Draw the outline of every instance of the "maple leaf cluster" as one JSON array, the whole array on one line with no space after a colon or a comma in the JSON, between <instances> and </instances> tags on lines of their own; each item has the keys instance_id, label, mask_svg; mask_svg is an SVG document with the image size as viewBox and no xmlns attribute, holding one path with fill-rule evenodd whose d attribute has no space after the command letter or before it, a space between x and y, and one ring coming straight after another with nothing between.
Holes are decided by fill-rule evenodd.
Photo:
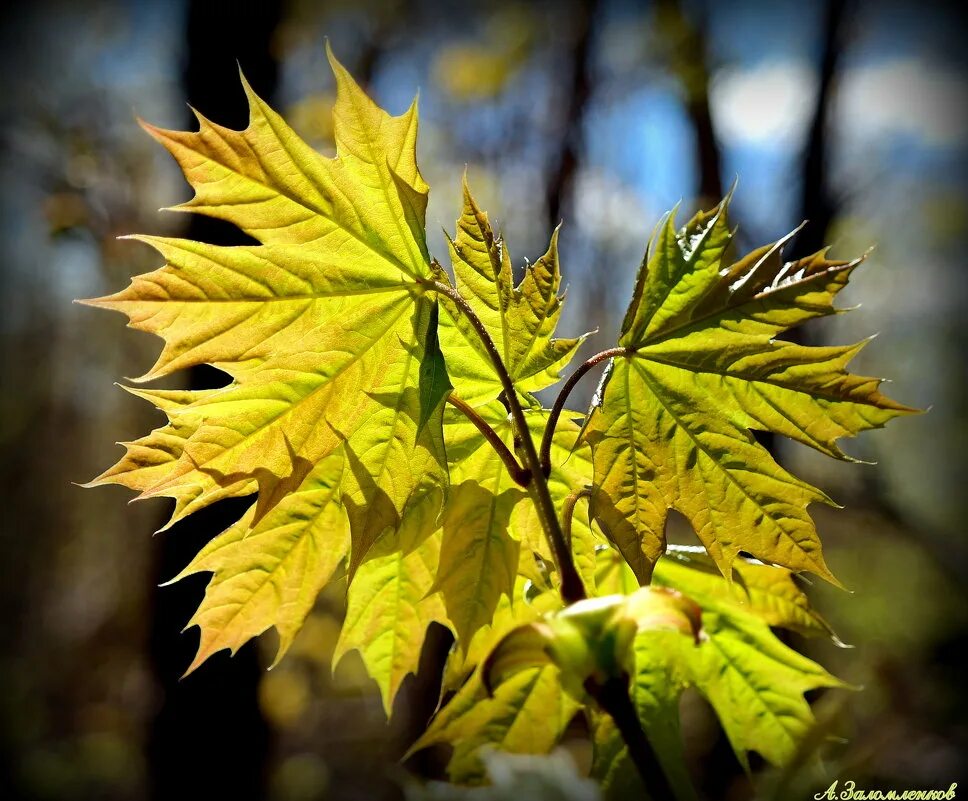
<instances>
[{"instance_id":1,"label":"maple leaf cluster","mask_svg":"<svg viewBox=\"0 0 968 801\"><path fill-rule=\"evenodd\" d=\"M824 252L792 263L782 260L782 240L734 260L727 200L678 229L669 214L649 245L614 352L588 415L544 409L532 393L555 384L584 339L554 337L562 306L557 236L515 285L510 251L464 185L463 209L449 246L450 275L430 256L424 231L428 189L416 164L417 106L396 117L377 108L330 53L337 86L334 159L313 151L243 81L251 110L247 129L234 131L199 116L198 132L176 132L143 125L176 158L195 196L175 208L232 222L260 244L226 248L175 238L134 236L158 251L166 264L113 295L86 303L126 313L131 325L165 340L159 360L136 384L206 363L228 375L226 387L199 391L129 389L165 413L167 424L128 444L122 459L90 484L122 484L148 497L174 498L171 524L225 497L255 496L243 518L212 540L178 576L213 574L192 624L202 632L192 671L219 649L235 649L273 626L280 636L276 662L288 650L323 586L345 580L348 611L335 652L359 651L389 713L404 677L416 670L427 627L437 621L457 637L445 671L445 688L455 693L414 748L444 741L456 744L449 769L455 781L483 780L482 746L529 752L550 751L575 713L587 706L595 743L595 774L614 792L635 778L613 722L590 706L573 680L578 664L602 669L597 650L581 662L547 638L587 619L630 632L627 647L616 658L631 677L633 701L674 787L685 788L677 708L682 689L694 685L710 700L741 760L752 749L776 765L789 760L813 720L803 692L841 684L822 668L779 642L770 626L833 637L792 578L806 570L832 581L807 506L828 496L782 469L750 433L770 430L841 459L838 441L912 411L880 394L877 380L848 374L846 365L862 346L810 347L776 338L792 326L834 312L833 300L860 261L831 261ZM562 609L558 563L536 501L532 438L548 441L547 490L557 511L568 508L567 543L586 595L647 599L607 602L608 613ZM663 532L671 508L688 518L704 549L669 548ZM513 668L491 687L483 664L496 652ZM697 626L686 625L682 604L699 611ZM589 514L573 513L586 497Z\"/></svg>"}]
</instances>

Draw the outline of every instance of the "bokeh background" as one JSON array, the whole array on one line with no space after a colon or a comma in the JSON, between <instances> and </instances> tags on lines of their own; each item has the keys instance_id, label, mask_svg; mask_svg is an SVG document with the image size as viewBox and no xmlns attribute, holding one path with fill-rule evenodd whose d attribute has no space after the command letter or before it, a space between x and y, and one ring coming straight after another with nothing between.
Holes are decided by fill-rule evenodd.
<instances>
[{"instance_id":1,"label":"bokeh background","mask_svg":"<svg viewBox=\"0 0 968 801\"><path fill-rule=\"evenodd\" d=\"M156 212L190 194L172 161L135 123L136 115L168 128L191 125L186 100L215 121L243 128L246 114L235 63L310 143L331 151L332 79L324 59L324 38L382 106L399 113L420 89L422 170L432 188L428 217L432 252L444 254L442 228L453 228L464 169L479 200L504 230L517 267L541 254L560 219L563 268L570 288L562 332L602 331L586 345L588 356L613 339L646 241L661 214L681 200L680 217L715 201L738 177L733 212L745 248L777 238L808 218L788 252L797 256L830 242L839 257L878 247L843 295L859 309L803 331L805 342L844 342L881 332L856 360L857 371L893 377L892 395L931 412L847 444L851 453L878 466L834 463L785 442L769 442L780 460L830 493L845 510L814 510L831 566L853 593L815 586L815 602L853 650L818 641L791 641L863 691L828 693L816 699L827 773L873 788L945 787L966 777L968 713L965 688L966 478L965 237L968 232L968 29L954 8L931 2L676 1L494 2L467 8L440 3L183 0L63 0L3 10L0 69L3 76L0 166L0 335L0 489L0 797L44 801L163 799L373 799L399 797L400 756L433 707L432 681L408 682L391 726L355 655L332 671L330 661L343 603L339 588L325 594L287 659L269 674L264 669L274 643L250 643L232 660L224 651L185 681L178 680L197 644L196 630L179 633L202 595L205 576L160 589L236 511L216 507L156 537L166 500L128 506L121 488L79 489L120 455L115 440L132 439L161 422L146 405L112 385L122 376L140 374L153 359L155 341L124 329L123 319L70 303L114 290L157 263L146 248L114 238L129 231L186 235L226 244L240 240L222 225ZM698 785L709 799L747 799L754 792L701 700L684 700L689 758ZM762 797L799 798L816 791L816 775L757 773ZM578 726L567 746L580 769L589 755ZM408 764L419 775L440 772L432 754ZM219 377L197 371L180 379L201 386Z\"/></svg>"}]
</instances>

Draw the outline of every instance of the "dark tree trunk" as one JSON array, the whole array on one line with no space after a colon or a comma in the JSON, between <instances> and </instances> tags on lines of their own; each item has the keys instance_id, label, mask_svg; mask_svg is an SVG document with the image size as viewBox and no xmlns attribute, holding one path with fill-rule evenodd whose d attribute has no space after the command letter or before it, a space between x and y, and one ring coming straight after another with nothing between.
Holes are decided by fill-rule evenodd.
<instances>
[{"instance_id":1,"label":"dark tree trunk","mask_svg":"<svg viewBox=\"0 0 968 801\"><path fill-rule=\"evenodd\" d=\"M573 43L569 55L571 76L565 99L566 104L557 135L562 146L552 159L546 194L546 203L550 230L561 222L563 211L569 202L582 148L582 131L585 108L591 95L592 87L590 64L590 53L595 15L598 5L596 0L580 0L574 10L572 23L575 27Z\"/></svg>"},{"instance_id":2,"label":"dark tree trunk","mask_svg":"<svg viewBox=\"0 0 968 801\"><path fill-rule=\"evenodd\" d=\"M657 9L659 16L659 29L669 50L668 56L669 68L679 81L684 98L686 109L694 128L696 161L699 169L699 184L697 204L700 208L709 208L719 202L723 195L721 171L721 152L715 134L709 103L709 74L707 36L703 24L686 13L678 0L660 0Z\"/></svg>"},{"instance_id":3,"label":"dark tree trunk","mask_svg":"<svg viewBox=\"0 0 968 801\"><path fill-rule=\"evenodd\" d=\"M270 734L258 706L259 658L254 642L247 644L230 662L225 651L182 682L178 678L190 662L197 643L196 628L185 634L180 633L196 607L208 576L157 590L151 626L151 658L156 680L162 694L148 745L149 775L153 798L163 801L183 797L231 798L235 801L264 799L266 792L266 764ZM183 84L189 103L210 119L233 128L245 128L249 114L238 76L239 66L257 93L269 99L276 87L277 67L269 45L280 16L279 2L231 2L227 0L193 0L188 7ZM158 537L156 575L159 582L167 580L187 564L202 545L238 518L246 502L222 502L180 523ZM245 235L224 223L193 214L185 235L222 246L249 242ZM193 389L224 385L225 377L212 368L193 368L189 380Z\"/></svg>"},{"instance_id":4,"label":"dark tree trunk","mask_svg":"<svg viewBox=\"0 0 968 801\"><path fill-rule=\"evenodd\" d=\"M833 90L843 45L843 31L850 4L847 0L828 0L824 9L822 50L819 68L818 95L802 160L800 209L799 218L808 221L808 225L797 237L789 253L791 258L800 258L816 252L824 246L828 230L838 210L838 205L828 189L828 119Z\"/></svg>"},{"instance_id":5,"label":"dark tree trunk","mask_svg":"<svg viewBox=\"0 0 968 801\"><path fill-rule=\"evenodd\" d=\"M846 0L828 0L823 11L823 23L817 99L802 157L800 206L798 218L808 222L784 255L790 260L808 256L824 247L829 227L837 212L837 206L828 189L828 116L842 47L844 20L850 3ZM810 330L798 328L787 333L784 338L802 344L812 344ZM757 432L757 437L772 453L776 453L776 436L771 432Z\"/></svg>"}]
</instances>

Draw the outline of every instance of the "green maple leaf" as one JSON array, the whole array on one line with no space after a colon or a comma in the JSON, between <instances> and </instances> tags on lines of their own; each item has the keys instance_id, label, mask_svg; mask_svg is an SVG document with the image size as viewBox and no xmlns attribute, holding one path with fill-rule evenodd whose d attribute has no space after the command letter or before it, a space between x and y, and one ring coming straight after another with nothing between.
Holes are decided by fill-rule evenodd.
<instances>
[{"instance_id":1,"label":"green maple leaf","mask_svg":"<svg viewBox=\"0 0 968 801\"><path fill-rule=\"evenodd\" d=\"M834 313L833 300L860 261L830 261L823 252L792 263L782 261L782 241L762 247L732 264L727 256L733 236L727 222L728 197L717 209L696 216L678 232L670 214L649 246L618 341L627 352L613 360L602 382L586 424L585 435L595 454L594 514L643 582L665 548L664 526L669 508L682 512L719 568L727 575L740 551L797 571L810 571L835 582L822 557L819 539L806 507L813 501L830 502L823 493L782 469L753 437L750 428L776 432L838 458L846 458L836 440L882 425L896 416L913 412L878 392L879 380L848 374L846 367L862 346L810 347L775 339L778 334L804 321Z\"/></svg>"},{"instance_id":2,"label":"green maple leaf","mask_svg":"<svg viewBox=\"0 0 968 801\"><path fill-rule=\"evenodd\" d=\"M514 505L524 496L516 487L496 494L472 480L451 487L443 514L443 541L441 546L440 565L432 589L443 594L449 619L454 623L460 643L468 643L476 631L491 622L500 597L512 593L519 562L519 543L508 534L508 523Z\"/></svg>"},{"instance_id":3,"label":"green maple leaf","mask_svg":"<svg viewBox=\"0 0 968 801\"><path fill-rule=\"evenodd\" d=\"M773 766L787 765L815 721L804 693L817 688L842 688L846 686L820 666L781 643L762 620L738 606L702 610L702 640L698 645L689 637L672 632L639 634L634 644L635 664L631 690L643 726L670 776L682 775L682 745L678 735L678 699L685 688L693 686L710 702L741 764L749 771L748 751L757 751ZM596 742L598 774L602 779L613 773L620 787L634 774L620 763L628 758L614 728L605 725L598 733L601 739Z\"/></svg>"},{"instance_id":4,"label":"green maple leaf","mask_svg":"<svg viewBox=\"0 0 968 801\"><path fill-rule=\"evenodd\" d=\"M837 641L829 627L812 608L787 569L737 560L735 582L729 582L702 556L689 550L674 549L655 565L654 584L673 588L689 596L702 609L700 642L676 632L641 632L634 641L634 663L630 690L644 728L680 799L694 797L685 776L678 713L680 695L688 687L694 687L710 701L741 763L748 769L747 751L756 750L772 765L787 765L815 721L803 693L818 688L846 686L815 663L783 644L770 630L770 625L814 635L823 634ZM601 781L606 798L618 799L640 790L640 781L612 720L593 714L594 774ZM621 557L610 547L599 551L599 576L603 592L635 586L634 574Z\"/></svg>"},{"instance_id":5,"label":"green maple leaf","mask_svg":"<svg viewBox=\"0 0 968 801\"><path fill-rule=\"evenodd\" d=\"M427 729L409 750L408 756L437 743L450 743L455 745L447 770L452 781L463 783L481 783L487 775L481 757L485 749L495 747L510 753L541 754L549 752L559 740L580 706L561 688L557 669L553 664L521 670L489 694L485 688L478 670L438 714Z\"/></svg>"},{"instance_id":6,"label":"green maple leaf","mask_svg":"<svg viewBox=\"0 0 968 801\"><path fill-rule=\"evenodd\" d=\"M463 187L463 212L457 223L456 237L448 242L458 290L471 305L495 342L514 386L521 392L532 392L556 383L560 369L568 364L584 338L554 338L563 300L558 294L561 279L559 267L556 230L546 253L532 265L528 265L519 286L514 285L511 257L506 243L494 234L487 216L474 201L465 179ZM441 327L441 343L458 395L474 406L491 401L502 392L503 387L477 332L450 299L442 300L445 312Z\"/></svg>"},{"instance_id":7,"label":"green maple leaf","mask_svg":"<svg viewBox=\"0 0 968 801\"><path fill-rule=\"evenodd\" d=\"M163 336L166 347L144 381L196 364L212 363L232 376L232 384L171 410L172 425L188 433L177 461L144 495L177 494L186 485L235 487L255 481L260 491L256 519L297 488L315 464L344 445L353 455L352 469L344 471L344 494L351 499L351 573L382 532L397 527L407 506L446 480L440 414L447 385L436 338L436 303L424 290L432 275L423 226L428 191L415 162L416 108L393 118L374 105L331 56L339 91L334 112L337 158L325 158L311 149L246 86L251 118L245 131L231 131L201 117L197 133L168 131L145 126L176 158L196 192L193 199L177 208L226 219L261 242L260 246L220 247L183 240L140 237L166 257L164 268L135 279L125 291L89 303L127 313L132 326Z\"/></svg>"},{"instance_id":8,"label":"green maple leaf","mask_svg":"<svg viewBox=\"0 0 968 801\"><path fill-rule=\"evenodd\" d=\"M741 763L748 769L747 751L757 751L772 765L786 765L815 721L804 693L809 690L826 687L841 688L847 686L817 664L783 644L771 631L764 621L738 607L703 610L703 626L709 639L689 652L688 672L690 682L710 701Z\"/></svg>"},{"instance_id":9,"label":"green maple leaf","mask_svg":"<svg viewBox=\"0 0 968 801\"><path fill-rule=\"evenodd\" d=\"M708 608L724 603L730 606L737 603L770 626L785 628L807 636L825 636L844 646L825 619L812 607L806 594L797 584L790 570L741 559L734 562L734 581L726 582L707 554L696 548L670 546L665 556L657 563L653 577L653 583L674 588L702 602Z\"/></svg>"},{"instance_id":10,"label":"green maple leaf","mask_svg":"<svg viewBox=\"0 0 968 801\"><path fill-rule=\"evenodd\" d=\"M455 284L428 253L424 230L428 189L416 165L417 106L394 118L374 105L330 54L337 85L334 159L315 154L248 86L250 125L238 132L200 118L197 133L145 128L174 155L196 194L179 208L235 223L260 244L228 248L169 238L141 236L167 263L112 296L87 302L127 314L131 326L161 336L164 349L142 382L207 363L229 375L228 386L198 392L129 389L167 414L167 424L128 444L124 456L90 484L113 483L176 502L170 524L220 499L259 493L243 518L208 544L174 580L203 571L213 575L192 621L202 635L190 672L218 649L234 650L272 626L279 634L278 662L292 642L322 588L346 565L349 605L333 663L357 649L389 712L405 676L416 671L427 629L434 622L452 629L458 644L448 659L443 687L456 693L411 750L446 741L456 746L447 771L457 781L481 781L486 746L530 754L549 751L596 686L631 676L630 691L642 725L679 796L692 797L682 760L677 703L683 690L692 685L710 701L743 765L752 749L774 764L788 763L813 721L804 692L843 684L775 638L769 626L835 637L793 578L805 569L831 580L807 506L827 496L779 467L750 434L757 429L785 435L833 457L847 459L836 442L913 411L881 395L878 380L849 374L846 365L861 347L807 347L777 339L786 329L835 311L832 303L857 264L816 256L784 264L779 241L731 263L726 201L676 232L671 215L649 246L612 361L583 426L568 412L552 434L546 489L525 433L539 440L550 417L530 393L555 383L583 339L555 339L562 304L556 230L547 252L514 284L510 253L464 185L463 211L449 245ZM549 541L556 526L543 525L527 495L560 511L570 507L562 535L591 598L563 607ZM594 770L611 796L638 783L612 721L593 714ZM688 517L706 551L665 547L665 522L671 508ZM589 497L589 517L575 511L579 495Z\"/></svg>"}]
</instances>

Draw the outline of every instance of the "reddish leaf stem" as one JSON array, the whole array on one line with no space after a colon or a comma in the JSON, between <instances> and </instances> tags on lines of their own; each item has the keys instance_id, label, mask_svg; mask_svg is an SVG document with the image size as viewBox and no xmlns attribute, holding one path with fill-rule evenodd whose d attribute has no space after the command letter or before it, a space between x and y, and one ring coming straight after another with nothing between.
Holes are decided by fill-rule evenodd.
<instances>
[{"instance_id":1,"label":"reddish leaf stem","mask_svg":"<svg viewBox=\"0 0 968 801\"><path fill-rule=\"evenodd\" d=\"M554 433L568 396L574 387L589 370L600 363L618 356L630 354L630 349L623 347L615 347L601 352L593 356L580 365L567 379L555 400L549 416L543 436L540 449L540 458L541 470L546 477L550 475L551 467L551 459L550 454Z\"/></svg>"},{"instance_id":2,"label":"reddish leaf stem","mask_svg":"<svg viewBox=\"0 0 968 801\"><path fill-rule=\"evenodd\" d=\"M520 465L514 455L494 429L465 401L451 391L446 400L472 422L495 450L506 466L513 480L522 487L527 487L531 480L531 473Z\"/></svg>"},{"instance_id":3,"label":"reddish leaf stem","mask_svg":"<svg viewBox=\"0 0 968 801\"><path fill-rule=\"evenodd\" d=\"M567 546L571 551L572 543L572 523L575 509L578 501L584 497L591 498L591 487L586 487L582 489L572 493L565 499L562 509L562 526Z\"/></svg>"},{"instance_id":4,"label":"reddish leaf stem","mask_svg":"<svg viewBox=\"0 0 968 801\"><path fill-rule=\"evenodd\" d=\"M533 477L527 489L534 503L545 534L551 548L561 581L559 591L565 604L574 603L587 597L585 589L574 563L571 552L566 543L545 475L541 469L537 451L514 385L496 345L483 323L468 302L456 289L440 281L428 282L427 286L452 301L476 331L490 359L501 382L520 445L524 466Z\"/></svg>"}]
</instances>

